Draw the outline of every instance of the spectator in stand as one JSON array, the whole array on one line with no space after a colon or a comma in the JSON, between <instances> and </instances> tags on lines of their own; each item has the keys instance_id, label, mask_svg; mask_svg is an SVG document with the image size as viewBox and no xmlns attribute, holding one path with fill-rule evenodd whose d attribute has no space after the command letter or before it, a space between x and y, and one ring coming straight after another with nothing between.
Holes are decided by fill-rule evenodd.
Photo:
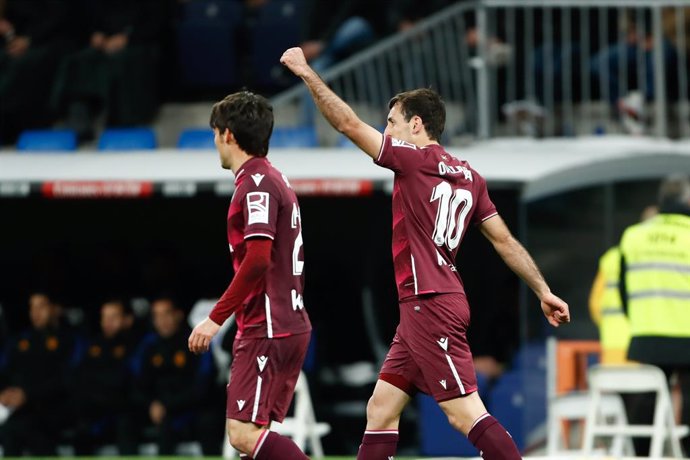
<instances>
[{"instance_id":1,"label":"spectator in stand","mask_svg":"<svg viewBox=\"0 0 690 460\"><path fill-rule=\"evenodd\" d=\"M303 49L306 58L317 73L321 73L336 63L374 43L378 39L388 34L386 19L388 13L386 9L387 5L383 0L356 0L334 3L315 0L305 0L305 15L302 27L302 41L299 46ZM309 94L305 91L303 102L303 124L308 125L314 123L315 108Z\"/></svg>"},{"instance_id":2,"label":"spectator in stand","mask_svg":"<svg viewBox=\"0 0 690 460\"><path fill-rule=\"evenodd\" d=\"M224 394L215 382L217 372L210 354L198 356L189 351L187 339L191 331L184 320L184 312L172 297L162 296L152 301L151 312L155 333L145 338L135 358L134 402L138 405L139 415L129 423L130 449L137 444L139 432L150 433L157 443L159 455L173 455L178 441L185 438L196 439L201 443L204 455L220 455L223 442L223 413L217 413Z\"/></svg>"},{"instance_id":3,"label":"spectator in stand","mask_svg":"<svg viewBox=\"0 0 690 460\"><path fill-rule=\"evenodd\" d=\"M73 45L69 38L68 7L66 0L0 0L0 143L5 144L13 144L21 131L30 128L46 127L52 124L53 120L46 104L60 60L72 49Z\"/></svg>"},{"instance_id":4,"label":"spectator in stand","mask_svg":"<svg viewBox=\"0 0 690 460\"><path fill-rule=\"evenodd\" d=\"M66 379L73 367L76 350L73 333L60 324L60 306L47 294L41 291L34 291L29 298L29 314L31 327L10 340L5 354L0 383L0 404L10 410L11 414L5 424L0 427L0 434L4 456L20 456L26 453L37 456L56 455L56 447L61 430L65 427L65 415L70 411L63 405L67 395Z\"/></svg>"},{"instance_id":5,"label":"spectator in stand","mask_svg":"<svg viewBox=\"0 0 690 460\"><path fill-rule=\"evenodd\" d=\"M121 455L136 455L137 451L128 451L128 447L123 435L126 431L126 420L125 416L130 408L130 360L135 344L130 333L134 318L131 309L122 300L114 299L102 304L100 311L100 332L90 339L86 347L86 352L76 370L71 388L72 392L72 407L76 416L74 446L76 455L93 455L98 445L114 443L118 445Z\"/></svg>"},{"instance_id":6,"label":"spectator in stand","mask_svg":"<svg viewBox=\"0 0 690 460\"><path fill-rule=\"evenodd\" d=\"M91 140L94 136L96 127L93 121L101 114L105 114L105 124L109 126L127 126L147 124L154 118L159 104L157 91L159 60L162 45L159 39L164 29L169 23L165 13L169 11L164 0L82 0L80 8L84 15L82 28L88 31L88 37L83 37L84 47L79 51L67 57L61 68L53 90L51 105L64 120L67 127L76 130L80 140Z\"/></svg>"},{"instance_id":7,"label":"spectator in stand","mask_svg":"<svg viewBox=\"0 0 690 460\"><path fill-rule=\"evenodd\" d=\"M602 96L608 96L608 100L616 117L620 119L625 129L632 134L643 134L645 130L646 117L643 104L654 99L655 95L654 49L653 23L650 9L640 12L630 10L620 17L624 39L602 50L591 58L590 65L590 73ZM686 53L687 49L680 49L681 44L686 46L690 30L690 8L672 8L663 8L661 18L661 25L663 33L661 50L665 73L666 100L671 101L677 98L679 93L678 73L679 69L679 53ZM624 79L624 87L619 86ZM677 43L679 35L683 38ZM627 88L628 94L622 94Z\"/></svg>"}]
</instances>

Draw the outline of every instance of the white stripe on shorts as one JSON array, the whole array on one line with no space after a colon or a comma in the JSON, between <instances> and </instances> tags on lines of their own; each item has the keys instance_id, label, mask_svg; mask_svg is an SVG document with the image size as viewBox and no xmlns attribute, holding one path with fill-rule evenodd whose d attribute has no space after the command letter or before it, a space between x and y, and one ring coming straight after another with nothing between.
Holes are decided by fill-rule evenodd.
<instances>
[{"instance_id":1,"label":"white stripe on shorts","mask_svg":"<svg viewBox=\"0 0 690 460\"><path fill-rule=\"evenodd\" d=\"M462 395L466 394L465 390L458 373L454 365L450 356L451 355L445 354L446 358L451 369L453 375L460 389Z\"/></svg>"},{"instance_id":2,"label":"white stripe on shorts","mask_svg":"<svg viewBox=\"0 0 690 460\"><path fill-rule=\"evenodd\" d=\"M270 300L267 294L265 294L265 310L267 326L267 337L269 338L273 338L273 333L272 320L271 311Z\"/></svg>"},{"instance_id":3,"label":"white stripe on shorts","mask_svg":"<svg viewBox=\"0 0 690 460\"><path fill-rule=\"evenodd\" d=\"M257 386L255 394L255 398L253 408L252 414L251 421L254 422L256 421L261 393L262 380L261 376L258 376L257 381Z\"/></svg>"}]
</instances>

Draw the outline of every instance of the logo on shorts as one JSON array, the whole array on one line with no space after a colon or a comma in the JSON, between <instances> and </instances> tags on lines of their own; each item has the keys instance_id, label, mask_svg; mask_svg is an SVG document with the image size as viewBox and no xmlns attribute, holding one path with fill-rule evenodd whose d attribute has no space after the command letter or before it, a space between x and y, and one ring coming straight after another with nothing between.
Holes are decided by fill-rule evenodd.
<instances>
[{"instance_id":1,"label":"logo on shorts","mask_svg":"<svg viewBox=\"0 0 690 460\"><path fill-rule=\"evenodd\" d=\"M260 372L262 372L264 369L267 362L268 357L264 356L260 356L256 358L258 359L257 360Z\"/></svg>"},{"instance_id":2,"label":"logo on shorts","mask_svg":"<svg viewBox=\"0 0 690 460\"><path fill-rule=\"evenodd\" d=\"M250 225L256 223L263 223L267 224L269 220L269 194L266 192L251 192L246 195L248 211L248 220L247 224Z\"/></svg>"},{"instance_id":3,"label":"logo on shorts","mask_svg":"<svg viewBox=\"0 0 690 460\"><path fill-rule=\"evenodd\" d=\"M240 411L242 410L245 404L245 400L236 400L237 404Z\"/></svg>"},{"instance_id":4,"label":"logo on shorts","mask_svg":"<svg viewBox=\"0 0 690 460\"><path fill-rule=\"evenodd\" d=\"M437 342L441 348L445 351L449 350L448 349L448 338L446 337L440 338Z\"/></svg>"},{"instance_id":5,"label":"logo on shorts","mask_svg":"<svg viewBox=\"0 0 690 460\"><path fill-rule=\"evenodd\" d=\"M439 383L444 387L442 388L447 389L446 380L444 379L445 380L440 380Z\"/></svg>"}]
</instances>

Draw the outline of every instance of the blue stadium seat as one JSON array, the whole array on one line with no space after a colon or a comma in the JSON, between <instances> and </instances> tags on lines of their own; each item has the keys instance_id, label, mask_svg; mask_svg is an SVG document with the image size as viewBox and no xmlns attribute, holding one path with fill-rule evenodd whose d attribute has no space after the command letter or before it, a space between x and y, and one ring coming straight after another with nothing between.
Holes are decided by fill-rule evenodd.
<instances>
[{"instance_id":1,"label":"blue stadium seat","mask_svg":"<svg viewBox=\"0 0 690 460\"><path fill-rule=\"evenodd\" d=\"M256 22L251 26L251 63L254 80L259 87L274 90L283 89L299 81L296 77L281 65L279 60L286 48L300 45L300 37L301 19L303 15L302 0L282 0L280 1L272 1L262 6Z\"/></svg>"},{"instance_id":2,"label":"blue stadium seat","mask_svg":"<svg viewBox=\"0 0 690 460\"><path fill-rule=\"evenodd\" d=\"M318 141L315 127L312 125L308 125L304 126L278 126L274 128L270 143L270 148L279 147L289 147L293 148L298 147L318 147Z\"/></svg>"},{"instance_id":3,"label":"blue stadium seat","mask_svg":"<svg viewBox=\"0 0 690 460\"><path fill-rule=\"evenodd\" d=\"M201 0L181 4L181 19L177 26L177 54L182 86L197 88L234 86L238 82L236 42L237 28L242 20L243 10L242 3L232 0Z\"/></svg>"},{"instance_id":4,"label":"blue stadium seat","mask_svg":"<svg viewBox=\"0 0 690 460\"><path fill-rule=\"evenodd\" d=\"M182 131L178 139L177 148L182 149L215 149L214 136L213 130L201 128L190 128Z\"/></svg>"},{"instance_id":5,"label":"blue stadium seat","mask_svg":"<svg viewBox=\"0 0 690 460\"><path fill-rule=\"evenodd\" d=\"M60 130L26 130L21 133L17 142L17 149L22 152L53 152L57 153L76 152L78 144L76 132L72 130L62 129Z\"/></svg>"},{"instance_id":6,"label":"blue stadium seat","mask_svg":"<svg viewBox=\"0 0 690 460\"><path fill-rule=\"evenodd\" d=\"M151 128L143 127L133 128L106 128L102 133L98 142L98 151L151 150L156 149L157 143L155 132Z\"/></svg>"}]
</instances>

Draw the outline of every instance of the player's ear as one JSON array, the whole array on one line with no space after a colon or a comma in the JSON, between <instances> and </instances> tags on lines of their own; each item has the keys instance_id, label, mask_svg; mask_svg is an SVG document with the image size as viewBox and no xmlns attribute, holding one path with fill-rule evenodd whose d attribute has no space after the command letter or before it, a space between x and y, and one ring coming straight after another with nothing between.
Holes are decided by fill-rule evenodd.
<instances>
[{"instance_id":1,"label":"player's ear","mask_svg":"<svg viewBox=\"0 0 690 460\"><path fill-rule=\"evenodd\" d=\"M234 136L231 131L227 128L220 134L223 143L228 144L234 141Z\"/></svg>"},{"instance_id":2,"label":"player's ear","mask_svg":"<svg viewBox=\"0 0 690 460\"><path fill-rule=\"evenodd\" d=\"M411 118L412 123L412 133L415 134L419 134L421 131L423 127L423 123L421 118L417 115L416 115Z\"/></svg>"}]
</instances>

